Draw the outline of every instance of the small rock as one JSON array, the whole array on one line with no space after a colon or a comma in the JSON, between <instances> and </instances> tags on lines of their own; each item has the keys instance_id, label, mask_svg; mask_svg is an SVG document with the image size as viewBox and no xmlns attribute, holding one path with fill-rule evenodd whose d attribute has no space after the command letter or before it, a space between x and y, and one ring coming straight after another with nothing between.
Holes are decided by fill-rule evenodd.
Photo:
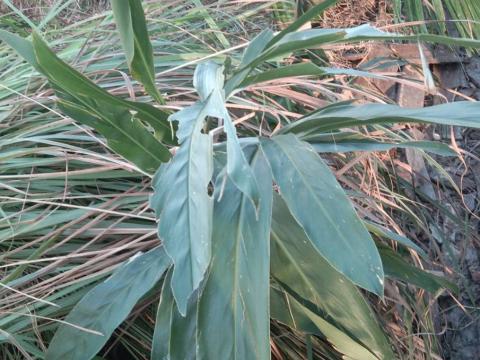
<instances>
[{"instance_id":1,"label":"small rock","mask_svg":"<svg viewBox=\"0 0 480 360\"><path fill-rule=\"evenodd\" d=\"M475 86L480 87L480 57L476 56L472 57L470 61L465 67L467 74L471 82L475 84Z\"/></svg>"},{"instance_id":2,"label":"small rock","mask_svg":"<svg viewBox=\"0 0 480 360\"><path fill-rule=\"evenodd\" d=\"M477 194L475 193L471 193L469 194L464 194L463 196L465 205L466 205L469 210L473 212L476 208L476 204Z\"/></svg>"},{"instance_id":3,"label":"small rock","mask_svg":"<svg viewBox=\"0 0 480 360\"><path fill-rule=\"evenodd\" d=\"M476 271L471 273L472 279L475 283L480 283L480 271Z\"/></svg>"}]
</instances>

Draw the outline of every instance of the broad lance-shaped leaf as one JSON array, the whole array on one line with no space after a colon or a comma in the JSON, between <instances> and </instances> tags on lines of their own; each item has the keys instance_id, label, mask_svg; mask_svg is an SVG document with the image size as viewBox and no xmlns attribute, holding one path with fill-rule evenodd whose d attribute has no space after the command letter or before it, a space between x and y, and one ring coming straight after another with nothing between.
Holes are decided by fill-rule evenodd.
<instances>
[{"instance_id":1,"label":"broad lance-shaped leaf","mask_svg":"<svg viewBox=\"0 0 480 360\"><path fill-rule=\"evenodd\" d=\"M95 287L83 297L81 301L75 306L65 319L65 322L97 332L96 334L82 330L66 324L60 325L55 334L47 351L46 358L50 360L88 360L94 357L106 343L113 332L127 317L135 305L160 279L170 264L170 260L162 247L157 247L149 252L133 257L120 267L105 281Z\"/></svg>"},{"instance_id":2,"label":"broad lance-shaped leaf","mask_svg":"<svg viewBox=\"0 0 480 360\"><path fill-rule=\"evenodd\" d=\"M246 195L238 190L228 177L222 191L224 173L217 178L216 195L223 191L220 201L215 202L212 255L212 262L199 304L198 323L199 359L270 359L269 333L269 237L271 214L272 181L269 168L258 146L248 148L250 162L258 181L262 197L257 219L256 209Z\"/></svg>"},{"instance_id":3,"label":"broad lance-shaped leaf","mask_svg":"<svg viewBox=\"0 0 480 360\"><path fill-rule=\"evenodd\" d=\"M223 87L224 81L223 66L213 62L206 62L198 65L194 77L194 85L202 101L209 99L209 105L206 111L208 115L219 118L224 120L224 128L227 135L227 172L229 177L236 186L249 197L258 209L260 195L259 192L257 182L241 148L236 132L236 130L225 105L225 99Z\"/></svg>"},{"instance_id":4,"label":"broad lance-shaped leaf","mask_svg":"<svg viewBox=\"0 0 480 360\"><path fill-rule=\"evenodd\" d=\"M318 155L310 145L297 139L294 135L290 134L261 140L262 147L271 166L274 179L279 188L279 192L286 202L292 214L304 229L312 244L325 259L336 269L356 284L383 297L383 281L384 277L380 258L373 240L363 224L358 217L351 203L329 168Z\"/></svg>"},{"instance_id":5,"label":"broad lance-shaped leaf","mask_svg":"<svg viewBox=\"0 0 480 360\"><path fill-rule=\"evenodd\" d=\"M317 334L321 332L341 352L351 357L364 359L377 357L387 359L393 358L388 342L377 322L373 312L358 289L347 279L332 267L328 263L314 248L302 228L292 216L285 202L279 195L275 194L274 198L271 237L271 276L283 287L285 292L297 298L298 305L292 305L300 313L291 321L287 320L292 316L285 306L280 306L281 302L272 308L272 317L290 325L295 324L297 329ZM313 328L304 326L304 322L298 319L301 313L309 319L308 323L316 324ZM279 301L272 297L272 302Z\"/></svg>"},{"instance_id":6,"label":"broad lance-shaped leaf","mask_svg":"<svg viewBox=\"0 0 480 360\"><path fill-rule=\"evenodd\" d=\"M111 4L117 27L124 50L126 54L127 62L131 73L134 78L143 84L147 92L158 102L162 104L165 103L155 84L155 74L153 53L152 46L149 39L145 16L142 6L141 0L111 0Z\"/></svg>"},{"instance_id":7,"label":"broad lance-shaped leaf","mask_svg":"<svg viewBox=\"0 0 480 360\"><path fill-rule=\"evenodd\" d=\"M213 167L213 152L211 136L201 133L209 104L208 99L203 102L199 102L172 115L170 120L180 122L177 134L180 146L172 160L160 167L152 182L155 191L150 200L150 205L154 210L159 221L158 234L174 264L174 268L171 283L173 294L181 314L185 316L189 297L198 286L203 278L211 258L212 199L208 193L208 186L212 177Z\"/></svg>"},{"instance_id":8,"label":"broad lance-shaped leaf","mask_svg":"<svg viewBox=\"0 0 480 360\"><path fill-rule=\"evenodd\" d=\"M256 180L241 148L233 125L224 104L223 88L223 67L212 62L199 64L195 72L194 85L200 97L199 101L192 106L172 115L170 120L180 122L177 134L180 146L172 162L161 167L153 182L156 191L151 200L151 205L160 219L159 228L159 235L164 241L167 252L174 262L172 281L173 294L182 315L186 312L188 298L199 285L210 261L210 253L212 210L212 201L208 193L208 185L212 177L213 165L212 137L201 133L206 116L224 118L227 135L227 173L236 186L246 194L258 207L259 195Z\"/></svg>"},{"instance_id":9,"label":"broad lance-shaped leaf","mask_svg":"<svg viewBox=\"0 0 480 360\"><path fill-rule=\"evenodd\" d=\"M480 109L480 104L476 102L462 101L433 106L422 108L403 108L395 105L381 104L353 105L349 104L338 106L328 107L318 110L295 122L282 128L279 133L295 133L302 137L314 135L349 127L379 124L408 123L430 123L457 126L480 128L480 120L478 116Z\"/></svg>"}]
</instances>

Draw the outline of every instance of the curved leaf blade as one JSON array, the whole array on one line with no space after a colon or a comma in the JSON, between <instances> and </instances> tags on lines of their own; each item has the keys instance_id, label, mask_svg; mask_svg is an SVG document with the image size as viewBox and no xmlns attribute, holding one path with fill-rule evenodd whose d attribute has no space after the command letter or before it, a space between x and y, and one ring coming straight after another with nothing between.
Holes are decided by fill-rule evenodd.
<instances>
[{"instance_id":1,"label":"curved leaf blade","mask_svg":"<svg viewBox=\"0 0 480 360\"><path fill-rule=\"evenodd\" d=\"M260 55L267 45L267 44L274 36L273 31L269 29L265 29L252 40L247 48L244 53L242 59L240 66L242 68L247 65ZM225 84L225 96L228 98L234 91L238 89L240 83L242 83L252 70L252 68L245 68L242 70L240 70L233 74L233 75Z\"/></svg>"},{"instance_id":2,"label":"curved leaf blade","mask_svg":"<svg viewBox=\"0 0 480 360\"><path fill-rule=\"evenodd\" d=\"M413 141L391 142L380 142L380 141L364 139L365 140L345 140L337 142L320 142L305 140L310 143L315 150L320 153L324 152L333 153L355 152L366 151L368 152L373 151L388 151L395 148L406 149L417 149L443 156L455 156L457 155L454 150L447 145L443 143L432 141Z\"/></svg>"},{"instance_id":3,"label":"curved leaf blade","mask_svg":"<svg viewBox=\"0 0 480 360\"><path fill-rule=\"evenodd\" d=\"M4 30L0 29L0 39L6 43L12 48L23 58L32 66L38 70L39 68L35 56L31 42L17 35Z\"/></svg>"},{"instance_id":4,"label":"curved leaf blade","mask_svg":"<svg viewBox=\"0 0 480 360\"><path fill-rule=\"evenodd\" d=\"M271 166L274 179L279 187L279 192L286 202L294 217L301 225L315 248L331 265L357 285L378 295L383 297L383 273L381 261L373 240L363 224L358 217L352 205L330 170L309 144L300 141L294 135L290 134L261 140L261 145Z\"/></svg>"},{"instance_id":5,"label":"curved leaf blade","mask_svg":"<svg viewBox=\"0 0 480 360\"><path fill-rule=\"evenodd\" d=\"M111 277L88 292L66 317L65 321L78 326L101 333L103 336L83 331L63 323L57 330L49 346L46 356L49 360L88 360L94 357L107 341L115 329L126 319L130 312L143 295L147 292L158 282L169 265L170 261L162 246L130 259L114 272Z\"/></svg>"}]
</instances>

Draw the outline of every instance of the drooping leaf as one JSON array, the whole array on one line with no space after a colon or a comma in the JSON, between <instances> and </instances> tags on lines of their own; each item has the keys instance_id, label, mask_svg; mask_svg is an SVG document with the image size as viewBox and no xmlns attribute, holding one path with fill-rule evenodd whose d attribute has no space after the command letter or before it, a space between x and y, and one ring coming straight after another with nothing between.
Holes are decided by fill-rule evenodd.
<instances>
[{"instance_id":1,"label":"drooping leaf","mask_svg":"<svg viewBox=\"0 0 480 360\"><path fill-rule=\"evenodd\" d=\"M271 166L275 182L279 187L279 192L286 202L295 219L300 223L315 248L332 266L356 284L383 297L383 273L381 261L373 240L363 224L358 217L352 205L330 170L310 145L299 140L295 136L291 135L276 136L269 140L265 139L261 141L262 147Z\"/></svg>"},{"instance_id":2,"label":"drooping leaf","mask_svg":"<svg viewBox=\"0 0 480 360\"><path fill-rule=\"evenodd\" d=\"M310 114L296 122L281 129L279 133L295 133L302 137L333 131L343 128L379 124L408 123L430 123L478 128L480 127L480 121L478 117L480 106L477 102L466 102L456 102L416 109L404 108L395 105L381 104L353 105L349 104L321 109Z\"/></svg>"},{"instance_id":3,"label":"drooping leaf","mask_svg":"<svg viewBox=\"0 0 480 360\"><path fill-rule=\"evenodd\" d=\"M385 271L385 276L415 285L428 291L434 293L442 289L448 289L456 293L459 291L458 286L455 284L442 277L431 274L416 267L411 265L398 254L388 247L382 246L379 249Z\"/></svg>"},{"instance_id":4,"label":"drooping leaf","mask_svg":"<svg viewBox=\"0 0 480 360\"><path fill-rule=\"evenodd\" d=\"M147 92L159 103L163 105L164 101L155 84L155 74L153 52L149 37L144 12L142 7L141 0L111 0L112 9L120 36L121 41L126 55L128 65L131 73L134 78L143 84Z\"/></svg>"},{"instance_id":5,"label":"drooping leaf","mask_svg":"<svg viewBox=\"0 0 480 360\"><path fill-rule=\"evenodd\" d=\"M262 198L257 219L256 209L246 195L240 191L228 177L223 187L224 172L217 178L216 195L222 192L222 198L215 203L212 260L208 278L200 300L198 322L199 358L207 360L221 357L227 359L270 359L269 334L269 233L270 229L272 184L270 170L258 146L253 146L249 151L250 162L260 187Z\"/></svg>"},{"instance_id":6,"label":"drooping leaf","mask_svg":"<svg viewBox=\"0 0 480 360\"><path fill-rule=\"evenodd\" d=\"M158 282L171 262L164 252L163 247L158 247L150 251L132 258L115 271L111 277L88 292L66 317L65 322L103 334L103 336L82 330L63 323L57 330L49 346L46 356L48 360L88 360L95 356L108 340L113 331L124 321L140 298Z\"/></svg>"},{"instance_id":7,"label":"drooping leaf","mask_svg":"<svg viewBox=\"0 0 480 360\"><path fill-rule=\"evenodd\" d=\"M54 85L86 106L94 104L98 100L100 109L104 103L123 108L136 113L139 119L149 124L156 129L160 129L160 123L164 132L157 134L157 137L168 143L172 143L171 129L167 120L168 114L146 103L137 103L123 100L110 94L88 79L57 57L48 47L38 34L33 33L33 45L36 58L42 72ZM89 104L83 104L87 101Z\"/></svg>"},{"instance_id":8,"label":"drooping leaf","mask_svg":"<svg viewBox=\"0 0 480 360\"><path fill-rule=\"evenodd\" d=\"M275 194L274 198L271 235L271 276L288 292L295 293L298 299L304 299L303 306L299 303L296 307L298 312L302 312L299 306L309 308L302 311L318 328L317 332L307 328L296 327L301 330L317 334L324 329L336 328L340 332L344 333L348 339L348 343L353 342L355 348L361 348L364 354L366 348L370 353L370 359L374 353L379 358L390 359L391 351L389 345L381 329L376 321L372 310L359 291L351 282L329 265L327 261L317 252L309 240L303 229L292 216L287 206L280 196ZM278 312L272 311L272 317L282 321L287 317L288 311L277 307ZM347 354L348 350L341 347L335 343L335 339L329 339L340 352Z\"/></svg>"},{"instance_id":9,"label":"drooping leaf","mask_svg":"<svg viewBox=\"0 0 480 360\"><path fill-rule=\"evenodd\" d=\"M174 263L174 268L171 283L173 294L181 314L185 316L189 297L198 286L203 278L209 263L211 254L212 200L208 193L208 186L212 177L213 165L212 137L201 132L207 112L208 104L208 99L173 114L170 120L180 122L177 134L180 146L172 160L160 167L152 182L155 191L150 200L150 206L154 209L159 222L158 231L159 237L163 240L166 251Z\"/></svg>"},{"instance_id":10,"label":"drooping leaf","mask_svg":"<svg viewBox=\"0 0 480 360\"><path fill-rule=\"evenodd\" d=\"M99 87L62 61L54 54L37 34L33 33L33 44L28 41L2 31L0 39L4 40L41 73L47 77L60 99L60 106L70 116L77 120L95 128L105 137L114 150L147 172L152 173L157 169L161 162L167 161L170 156L169 150L159 142L153 136L141 123L147 123L155 129L157 138L173 144L170 128L166 120L167 114L147 104L138 104L117 98Z\"/></svg>"},{"instance_id":11,"label":"drooping leaf","mask_svg":"<svg viewBox=\"0 0 480 360\"><path fill-rule=\"evenodd\" d=\"M78 104L65 99L68 96L64 96L64 99L59 100L58 104L63 113L81 123L89 126L93 128L105 137L110 148L125 158L133 162L141 169L150 174L154 173L161 163L166 161L170 158L170 154L166 148L153 137L137 118L130 112L123 108L108 104L102 104L101 111L97 106L98 102L87 109L86 107Z\"/></svg>"},{"instance_id":12,"label":"drooping leaf","mask_svg":"<svg viewBox=\"0 0 480 360\"><path fill-rule=\"evenodd\" d=\"M235 85L239 85L251 71L261 64L267 61L288 56L291 52L313 48L317 48L327 44L338 43L349 43L372 40L379 40L384 41L388 40L411 41L422 41L448 45L480 47L480 41L471 39L457 38L427 34L407 35L385 32L367 24L351 28L339 29L317 28L299 31L295 31L311 16L316 16L315 12L320 12L324 10L334 2L328 1L313 9L313 11L304 15L305 19L301 18L276 36L263 46L263 51L248 63L242 64L236 74L243 74L240 78L240 82L236 81ZM228 86L229 92L234 90L235 86Z\"/></svg>"}]
</instances>

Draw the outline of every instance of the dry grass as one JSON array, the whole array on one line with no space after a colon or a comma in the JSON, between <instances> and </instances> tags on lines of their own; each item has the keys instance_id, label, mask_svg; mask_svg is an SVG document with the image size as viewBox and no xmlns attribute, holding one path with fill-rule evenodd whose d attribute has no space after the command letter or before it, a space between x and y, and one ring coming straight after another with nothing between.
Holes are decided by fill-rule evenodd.
<instances>
[{"instance_id":1,"label":"dry grass","mask_svg":"<svg viewBox=\"0 0 480 360\"><path fill-rule=\"evenodd\" d=\"M109 0L76 0L63 11L60 14L56 19L56 21L64 25L72 24L93 14L99 13L103 10L109 8ZM52 0L11 0L11 3L31 20L36 21L43 19L53 5L58 1ZM12 9L2 1L0 3L0 16L5 15L14 15Z\"/></svg>"}]
</instances>

